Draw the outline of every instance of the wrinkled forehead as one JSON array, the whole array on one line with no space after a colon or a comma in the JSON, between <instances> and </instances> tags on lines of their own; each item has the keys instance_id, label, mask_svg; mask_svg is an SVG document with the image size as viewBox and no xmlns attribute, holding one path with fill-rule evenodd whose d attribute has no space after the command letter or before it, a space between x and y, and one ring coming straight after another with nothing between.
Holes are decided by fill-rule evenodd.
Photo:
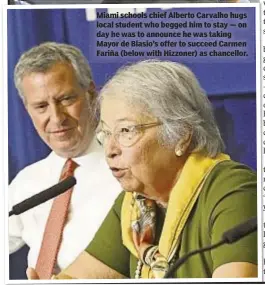
<instances>
[{"instance_id":1,"label":"wrinkled forehead","mask_svg":"<svg viewBox=\"0 0 265 285\"><path fill-rule=\"evenodd\" d=\"M77 83L77 78L74 70L71 64L66 62L57 62L49 67L49 68L33 70L29 70L22 78L22 82L27 78L44 78L48 81L52 81L60 83L68 83L66 82L73 83Z\"/></svg>"},{"instance_id":2,"label":"wrinkled forehead","mask_svg":"<svg viewBox=\"0 0 265 285\"><path fill-rule=\"evenodd\" d=\"M57 64L45 72L32 72L24 76L22 82L21 86L23 94L25 101L34 99L34 100L38 97L49 96L47 95L53 96L57 96L64 95L72 93L77 93L82 90L76 79L75 75L73 71L72 67L67 64Z\"/></svg>"}]
</instances>

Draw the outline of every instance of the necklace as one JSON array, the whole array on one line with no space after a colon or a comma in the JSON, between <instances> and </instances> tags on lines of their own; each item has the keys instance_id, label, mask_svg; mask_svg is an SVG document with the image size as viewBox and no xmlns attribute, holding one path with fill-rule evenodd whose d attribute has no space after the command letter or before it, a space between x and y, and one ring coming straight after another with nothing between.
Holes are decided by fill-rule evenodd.
<instances>
[{"instance_id":1,"label":"necklace","mask_svg":"<svg viewBox=\"0 0 265 285\"><path fill-rule=\"evenodd\" d=\"M143 265L143 263L139 258L137 265L135 273L135 279L140 279L141 277L141 273ZM176 259L176 254L175 254L172 259L169 263L169 268L174 264L177 258Z\"/></svg>"},{"instance_id":2,"label":"necklace","mask_svg":"<svg viewBox=\"0 0 265 285\"><path fill-rule=\"evenodd\" d=\"M141 272L143 264L141 260L139 258L137 265L137 267L135 273L135 279L137 279L141 278Z\"/></svg>"}]
</instances>

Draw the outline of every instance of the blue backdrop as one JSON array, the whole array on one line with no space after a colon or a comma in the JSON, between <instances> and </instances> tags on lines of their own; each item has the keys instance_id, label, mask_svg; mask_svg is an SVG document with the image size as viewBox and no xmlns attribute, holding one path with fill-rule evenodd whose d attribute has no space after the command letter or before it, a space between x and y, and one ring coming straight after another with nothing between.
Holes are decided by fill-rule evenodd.
<instances>
[{"instance_id":1,"label":"blue backdrop","mask_svg":"<svg viewBox=\"0 0 265 285\"><path fill-rule=\"evenodd\" d=\"M62 42L72 44L80 48L88 59L92 69L97 87L100 88L109 77L122 65L137 58L129 60L125 58L114 59L109 58L106 60L97 58L93 52L95 28L95 21L88 21L86 11L81 9L69 10L58 9L48 10L26 10L8 10L8 17L8 114L9 182L13 179L19 170L47 155L50 151L37 135L20 99L19 99L13 83L13 75L14 67L20 55L28 49L42 42L49 41ZM248 28L244 33L244 38L249 44L250 57L246 60L221 58L198 60L191 58L179 60L187 65L194 71L203 87L207 92L214 107L215 113L222 135L227 147L227 151L233 158L256 169L256 78L255 55L255 19L254 8L229 8L248 14ZM18 252L10 256L10 279L21 279L25 278L27 248L25 247ZM220 8L211 9L217 12Z\"/></svg>"}]
</instances>

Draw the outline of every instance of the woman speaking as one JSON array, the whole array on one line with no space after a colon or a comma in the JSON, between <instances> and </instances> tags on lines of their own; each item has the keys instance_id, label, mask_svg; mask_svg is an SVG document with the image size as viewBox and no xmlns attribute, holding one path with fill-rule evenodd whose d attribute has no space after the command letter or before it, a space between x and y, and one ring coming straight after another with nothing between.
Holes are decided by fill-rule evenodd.
<instances>
[{"instance_id":1,"label":"woman speaking","mask_svg":"<svg viewBox=\"0 0 265 285\"><path fill-rule=\"evenodd\" d=\"M194 250L215 244L220 241L224 232L257 215L256 174L246 166L231 160L229 156L223 153L224 147L209 101L194 75L187 67L173 62L151 60L137 63L120 69L113 78L109 80L100 93L101 119L97 135L100 143L104 146L107 163L124 190L117 199L94 239L72 265L55 278L163 278L172 264L181 257ZM189 259L173 274L173 278L204 278L257 277L257 234L253 233L230 245L223 245L211 251L195 255Z\"/></svg>"}]
</instances>

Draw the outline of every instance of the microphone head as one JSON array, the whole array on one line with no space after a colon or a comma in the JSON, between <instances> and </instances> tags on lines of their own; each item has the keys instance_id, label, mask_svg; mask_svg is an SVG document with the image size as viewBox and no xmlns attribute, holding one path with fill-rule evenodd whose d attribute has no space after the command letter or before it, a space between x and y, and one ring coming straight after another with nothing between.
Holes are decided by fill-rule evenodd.
<instances>
[{"instance_id":1,"label":"microphone head","mask_svg":"<svg viewBox=\"0 0 265 285\"><path fill-rule=\"evenodd\" d=\"M225 242L226 240L226 243L233 243L240 239L241 238L257 230L257 217L253 217L247 221L225 232L222 237Z\"/></svg>"},{"instance_id":2,"label":"microphone head","mask_svg":"<svg viewBox=\"0 0 265 285\"><path fill-rule=\"evenodd\" d=\"M76 184L76 180L75 177L71 176L61 181L57 184L39 193L38 193L14 206L13 206L12 210L12 214L18 215L28 210L45 202L57 196L62 194L67 191L71 188Z\"/></svg>"}]
</instances>

